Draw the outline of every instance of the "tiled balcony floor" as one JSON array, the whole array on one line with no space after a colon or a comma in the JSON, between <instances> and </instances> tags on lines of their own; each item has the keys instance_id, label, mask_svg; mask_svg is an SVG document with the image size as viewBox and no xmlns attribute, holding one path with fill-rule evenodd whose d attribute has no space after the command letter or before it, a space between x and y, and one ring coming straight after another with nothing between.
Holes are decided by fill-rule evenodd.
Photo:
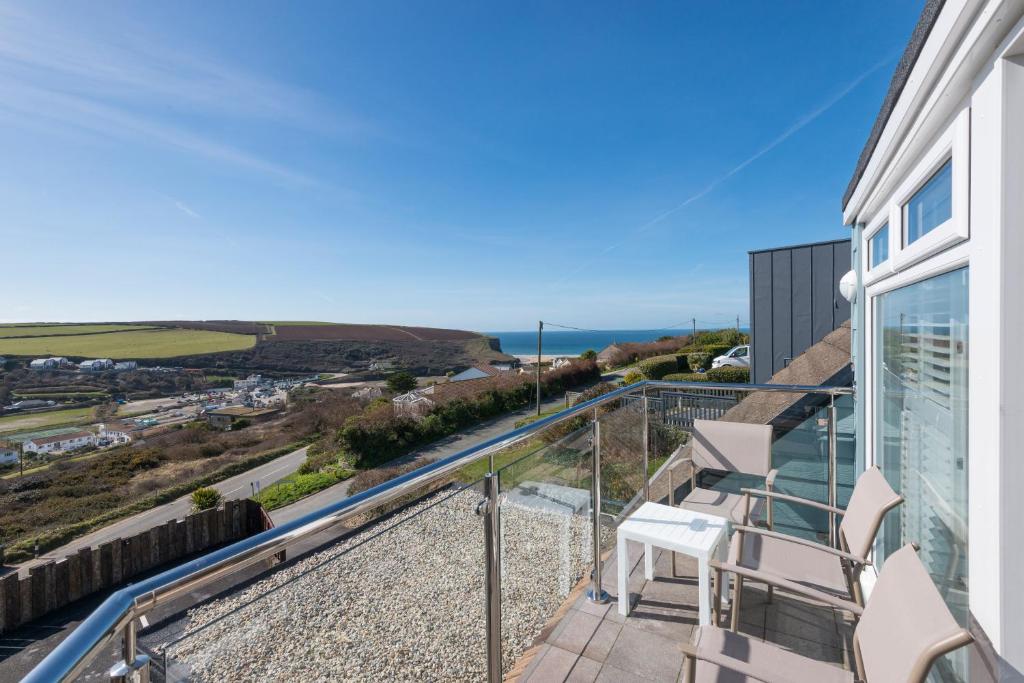
<instances>
[{"instance_id":1,"label":"tiled balcony floor","mask_svg":"<svg viewBox=\"0 0 1024 683\"><path fill-rule=\"evenodd\" d=\"M651 581L644 580L640 545L631 543L629 591L633 606L628 618L617 612L615 554L606 560L603 584L612 599L606 606L588 602L581 583L542 636L543 641L527 652L512 678L529 683L611 681L622 683L633 681L681 681L683 658L679 643L690 640L697 623L697 597L696 560L677 554L677 576L672 576L671 553L656 549L655 578ZM741 632L779 645L815 659L832 662L849 669L852 626L849 615L831 608L818 606L777 591L773 603L767 603L765 586L749 583L745 586L741 612Z\"/></svg>"}]
</instances>

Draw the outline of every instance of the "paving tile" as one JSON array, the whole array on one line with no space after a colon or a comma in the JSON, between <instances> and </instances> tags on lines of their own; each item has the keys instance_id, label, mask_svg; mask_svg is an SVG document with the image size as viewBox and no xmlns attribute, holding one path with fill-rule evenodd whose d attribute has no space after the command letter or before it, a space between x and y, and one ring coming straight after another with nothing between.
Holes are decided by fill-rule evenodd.
<instances>
[{"instance_id":1,"label":"paving tile","mask_svg":"<svg viewBox=\"0 0 1024 683\"><path fill-rule=\"evenodd\" d=\"M577 661L566 680L566 683L591 683L596 680L601 671L602 667L601 663L585 657L580 657Z\"/></svg>"},{"instance_id":2,"label":"paving tile","mask_svg":"<svg viewBox=\"0 0 1024 683\"><path fill-rule=\"evenodd\" d=\"M627 671L610 666L606 664L602 667L601 671L596 680L597 683L651 683L651 679L646 678L639 675L634 672Z\"/></svg>"},{"instance_id":3,"label":"paving tile","mask_svg":"<svg viewBox=\"0 0 1024 683\"><path fill-rule=\"evenodd\" d=\"M582 654L586 657L600 662L604 662L621 630L621 625L612 621L604 620L598 628L584 650Z\"/></svg>"},{"instance_id":4,"label":"paving tile","mask_svg":"<svg viewBox=\"0 0 1024 683\"><path fill-rule=\"evenodd\" d=\"M634 672L641 677L656 681L675 681L682 664L682 653L677 641L665 637L655 633L624 625L605 661L605 665L626 671Z\"/></svg>"},{"instance_id":5,"label":"paving tile","mask_svg":"<svg viewBox=\"0 0 1024 683\"><path fill-rule=\"evenodd\" d=\"M600 617L576 610L571 610L561 619L560 630L546 641L552 645L577 654L581 654L587 646L602 621Z\"/></svg>"},{"instance_id":6,"label":"paving tile","mask_svg":"<svg viewBox=\"0 0 1024 683\"><path fill-rule=\"evenodd\" d=\"M577 655L568 651L552 646L546 646L547 648L542 658L528 675L524 675L523 680L532 683L562 683L572 669L577 659Z\"/></svg>"},{"instance_id":7,"label":"paving tile","mask_svg":"<svg viewBox=\"0 0 1024 683\"><path fill-rule=\"evenodd\" d=\"M536 669L546 653L550 650L550 646L542 643L534 654L532 659L522 674L521 680L525 681L529 680L534 670Z\"/></svg>"},{"instance_id":8,"label":"paving tile","mask_svg":"<svg viewBox=\"0 0 1024 683\"><path fill-rule=\"evenodd\" d=\"M585 590L576 600L573 605L573 609L600 617L604 617L608 610L616 606L616 604L613 599L603 605L592 602L587 596Z\"/></svg>"}]
</instances>

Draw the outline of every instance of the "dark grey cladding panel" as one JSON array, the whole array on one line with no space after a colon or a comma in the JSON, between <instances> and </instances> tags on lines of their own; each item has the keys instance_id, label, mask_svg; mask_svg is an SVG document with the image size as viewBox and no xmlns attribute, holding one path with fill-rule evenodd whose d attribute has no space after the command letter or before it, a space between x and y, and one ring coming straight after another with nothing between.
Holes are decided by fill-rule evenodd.
<instances>
[{"instance_id":1,"label":"dark grey cladding panel","mask_svg":"<svg viewBox=\"0 0 1024 683\"><path fill-rule=\"evenodd\" d=\"M752 378L755 383L766 381L772 374L772 270L771 266L772 256L770 252L751 253L751 300L752 364Z\"/></svg>"},{"instance_id":2,"label":"dark grey cladding panel","mask_svg":"<svg viewBox=\"0 0 1024 683\"><path fill-rule=\"evenodd\" d=\"M792 255L792 333L791 337L793 349L805 349L813 344L813 290L812 267L812 247L793 248Z\"/></svg>"},{"instance_id":3,"label":"dark grey cladding panel","mask_svg":"<svg viewBox=\"0 0 1024 683\"><path fill-rule=\"evenodd\" d=\"M752 382L764 383L786 366L788 360L796 357L842 324L850 315L849 303L838 295L838 280L850 269L850 240L843 240L760 251L750 253L752 358Z\"/></svg>"},{"instance_id":4,"label":"dark grey cladding panel","mask_svg":"<svg viewBox=\"0 0 1024 683\"><path fill-rule=\"evenodd\" d=\"M834 329L834 295L832 287L834 280L834 268L835 258L833 244L813 246L813 266L812 273L814 290L816 294L814 308L813 338L818 341Z\"/></svg>"},{"instance_id":5,"label":"dark grey cladding panel","mask_svg":"<svg viewBox=\"0 0 1024 683\"><path fill-rule=\"evenodd\" d=\"M787 361L793 357L792 340L792 254L790 250L780 250L772 253L772 303L773 307L772 356L773 373L784 367Z\"/></svg>"}]
</instances>

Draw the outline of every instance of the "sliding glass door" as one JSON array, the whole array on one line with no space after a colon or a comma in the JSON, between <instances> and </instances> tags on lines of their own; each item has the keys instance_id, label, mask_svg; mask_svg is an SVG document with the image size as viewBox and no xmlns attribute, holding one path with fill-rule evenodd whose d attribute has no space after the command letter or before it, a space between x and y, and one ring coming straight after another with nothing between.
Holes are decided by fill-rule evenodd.
<instances>
[{"instance_id":1,"label":"sliding glass door","mask_svg":"<svg viewBox=\"0 0 1024 683\"><path fill-rule=\"evenodd\" d=\"M954 615L966 626L968 610L967 516L968 438L968 268L959 269L876 297L874 312L874 425L875 458L891 485L904 496L905 502L886 517L877 551L881 560L910 541L920 544L920 556ZM937 680L966 680L966 661L963 653L945 660L932 671Z\"/></svg>"}]
</instances>

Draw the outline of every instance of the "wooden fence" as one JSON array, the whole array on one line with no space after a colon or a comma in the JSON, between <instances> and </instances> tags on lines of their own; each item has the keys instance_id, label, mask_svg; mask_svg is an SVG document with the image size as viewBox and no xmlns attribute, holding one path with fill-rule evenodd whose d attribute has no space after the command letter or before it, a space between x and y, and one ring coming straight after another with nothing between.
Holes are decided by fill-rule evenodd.
<instances>
[{"instance_id":1,"label":"wooden fence","mask_svg":"<svg viewBox=\"0 0 1024 683\"><path fill-rule=\"evenodd\" d=\"M0 634L5 633L87 596L116 587L147 571L217 546L243 539L272 527L272 523L260 505L251 499L226 501L222 507L201 512L157 526L128 538L113 540L95 547L82 548L75 554L30 568L27 578L14 571L0 578Z\"/></svg>"}]
</instances>

